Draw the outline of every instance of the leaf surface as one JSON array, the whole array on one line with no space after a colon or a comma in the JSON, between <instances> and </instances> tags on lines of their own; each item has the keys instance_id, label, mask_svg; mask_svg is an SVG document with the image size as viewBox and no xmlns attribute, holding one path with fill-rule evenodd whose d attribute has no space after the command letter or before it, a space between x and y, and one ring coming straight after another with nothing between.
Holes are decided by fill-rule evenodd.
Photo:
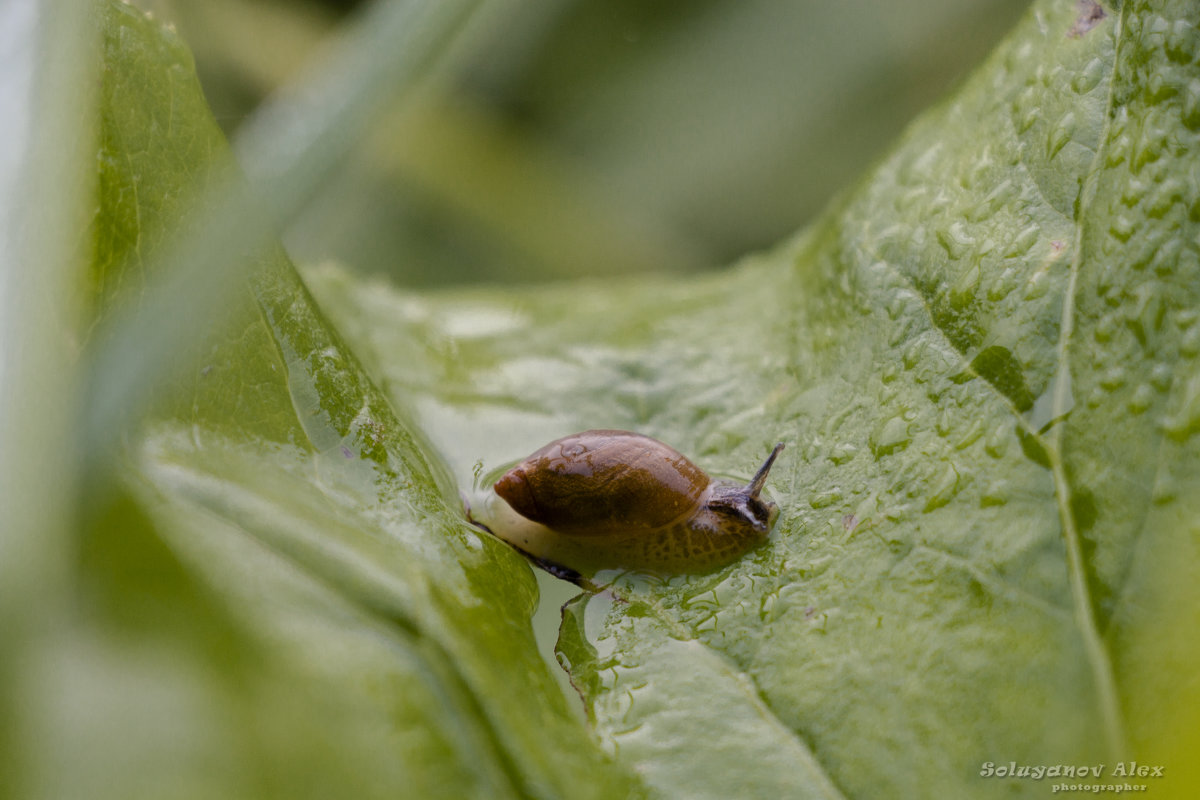
<instances>
[{"instance_id":1,"label":"leaf surface","mask_svg":"<svg viewBox=\"0 0 1200 800\"><path fill-rule=\"evenodd\" d=\"M983 777L984 764L1114 764L1119 758L1163 759L1162 731L1188 725L1172 693L1196 691L1189 631L1200 604L1184 576L1196 574L1197 395L1200 78L1195 4L1040 2L960 92L919 120L862 184L803 235L724 274L684 284L655 281L568 285L520 294L490 291L413 297L324 268L308 274L319 297L393 397L416 398L416 418L464 483L559 436L584 428L626 427L666 440L712 472L747 477L776 440L789 442L768 484L784 511L770 543L717 573L658 580L636 575L600 575L608 589L567 606L559 648L604 743L662 796L726 796L730 775L797 796L1002 796L1045 791L1039 781ZM739 745L759 742L752 761Z\"/></svg>"}]
</instances>

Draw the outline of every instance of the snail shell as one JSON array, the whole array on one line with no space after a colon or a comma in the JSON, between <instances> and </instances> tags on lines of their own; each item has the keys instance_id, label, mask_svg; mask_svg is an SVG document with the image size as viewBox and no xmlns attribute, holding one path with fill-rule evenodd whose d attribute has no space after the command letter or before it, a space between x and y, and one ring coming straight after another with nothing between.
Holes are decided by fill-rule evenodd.
<instances>
[{"instance_id":1,"label":"snail shell","mask_svg":"<svg viewBox=\"0 0 1200 800\"><path fill-rule=\"evenodd\" d=\"M488 508L486 528L546 566L582 572L618 567L668 573L706 570L725 564L766 539L778 515L777 505L760 496L765 479L783 445L779 443L747 486L714 480L682 454L656 439L622 430L592 430L555 440L538 450L503 475L493 486L496 497Z\"/></svg>"}]
</instances>

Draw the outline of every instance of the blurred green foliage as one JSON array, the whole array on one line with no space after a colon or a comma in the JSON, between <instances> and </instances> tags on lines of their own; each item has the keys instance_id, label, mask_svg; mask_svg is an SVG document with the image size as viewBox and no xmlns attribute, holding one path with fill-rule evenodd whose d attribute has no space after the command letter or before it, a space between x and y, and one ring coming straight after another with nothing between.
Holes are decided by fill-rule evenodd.
<instances>
[{"instance_id":1,"label":"blurred green foliage","mask_svg":"<svg viewBox=\"0 0 1200 800\"><path fill-rule=\"evenodd\" d=\"M285 236L290 253L305 263L331 258L360 271L385 274L406 285L423 286L485 281L505 282L656 271L692 271L719 266L749 251L768 247L804 223L865 169L916 113L942 95L988 52L1027 6L1026 0L938 0L805 2L643 2L639 0L494 0L486 4L470 36L424 93L423 102L383 129L323 190ZM354 3L309 0L136 0L177 25L196 55L198 70L217 119L230 134L266 95L321 59L320 52Z\"/></svg>"}]
</instances>

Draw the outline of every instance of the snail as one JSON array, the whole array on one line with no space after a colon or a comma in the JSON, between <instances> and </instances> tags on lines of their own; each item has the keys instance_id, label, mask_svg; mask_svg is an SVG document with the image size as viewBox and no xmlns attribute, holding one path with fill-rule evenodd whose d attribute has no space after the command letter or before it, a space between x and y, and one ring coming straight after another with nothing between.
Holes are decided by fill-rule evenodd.
<instances>
[{"instance_id":1,"label":"snail","mask_svg":"<svg viewBox=\"0 0 1200 800\"><path fill-rule=\"evenodd\" d=\"M699 572L726 564L766 539L778 516L778 506L761 495L766 478L784 443L778 444L746 486L713 479L676 450L650 437L621 430L590 430L552 441L506 472L495 483L483 521L470 520L518 549L548 571L569 579L601 569L623 568L662 573Z\"/></svg>"}]
</instances>

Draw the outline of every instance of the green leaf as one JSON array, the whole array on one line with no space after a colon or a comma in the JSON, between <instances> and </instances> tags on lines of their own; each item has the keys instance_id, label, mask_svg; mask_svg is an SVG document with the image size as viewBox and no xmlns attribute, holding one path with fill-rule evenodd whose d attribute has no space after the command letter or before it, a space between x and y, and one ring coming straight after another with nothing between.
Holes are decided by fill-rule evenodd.
<instances>
[{"instance_id":1,"label":"green leaf","mask_svg":"<svg viewBox=\"0 0 1200 800\"><path fill-rule=\"evenodd\" d=\"M1200 251L1200 76L1197 8L1186 2L1126 3L1119 9L1086 3L1036 2L1020 26L955 96L917 122L863 184L798 239L724 274L686 284L652 281L569 285L530 292L479 291L414 297L325 268L308 273L315 292L393 397L412 403L422 427L453 465L460 483L576 429L623 426L662 438L716 473L747 475L777 439L790 443L768 483L783 511L770 543L717 573L660 580L637 575L601 574L607 590L569 604L559 646L602 742L661 796L725 796L737 782L797 796L999 796L1046 793L1044 782L987 776L985 765L1107 764L1133 757L1183 775L1166 731L1190 730L1195 714L1176 698L1196 696L1197 589L1200 458Z\"/></svg>"},{"instance_id":2,"label":"green leaf","mask_svg":"<svg viewBox=\"0 0 1200 800\"><path fill-rule=\"evenodd\" d=\"M237 264L245 277L200 341L192 342L154 398L153 411L118 459L116 481L94 480L79 539L70 613L58 637L24 657L21 725L10 738L32 742L14 782L32 794L99 797L496 797L627 796L636 786L598 750L569 708L536 650L529 624L537 589L517 555L468 526L441 464L365 375L354 356L317 310L285 255L275 246ZM174 34L125 4L105 1L96 7L103 38L91 296L98 324L89 328L92 350L105 344L103 322L135 319L139 305L159 303L154 272L180 232L205 223L199 197L230 173L231 155L204 102L187 49ZM143 326L141 336L168 335Z\"/></svg>"}]
</instances>

